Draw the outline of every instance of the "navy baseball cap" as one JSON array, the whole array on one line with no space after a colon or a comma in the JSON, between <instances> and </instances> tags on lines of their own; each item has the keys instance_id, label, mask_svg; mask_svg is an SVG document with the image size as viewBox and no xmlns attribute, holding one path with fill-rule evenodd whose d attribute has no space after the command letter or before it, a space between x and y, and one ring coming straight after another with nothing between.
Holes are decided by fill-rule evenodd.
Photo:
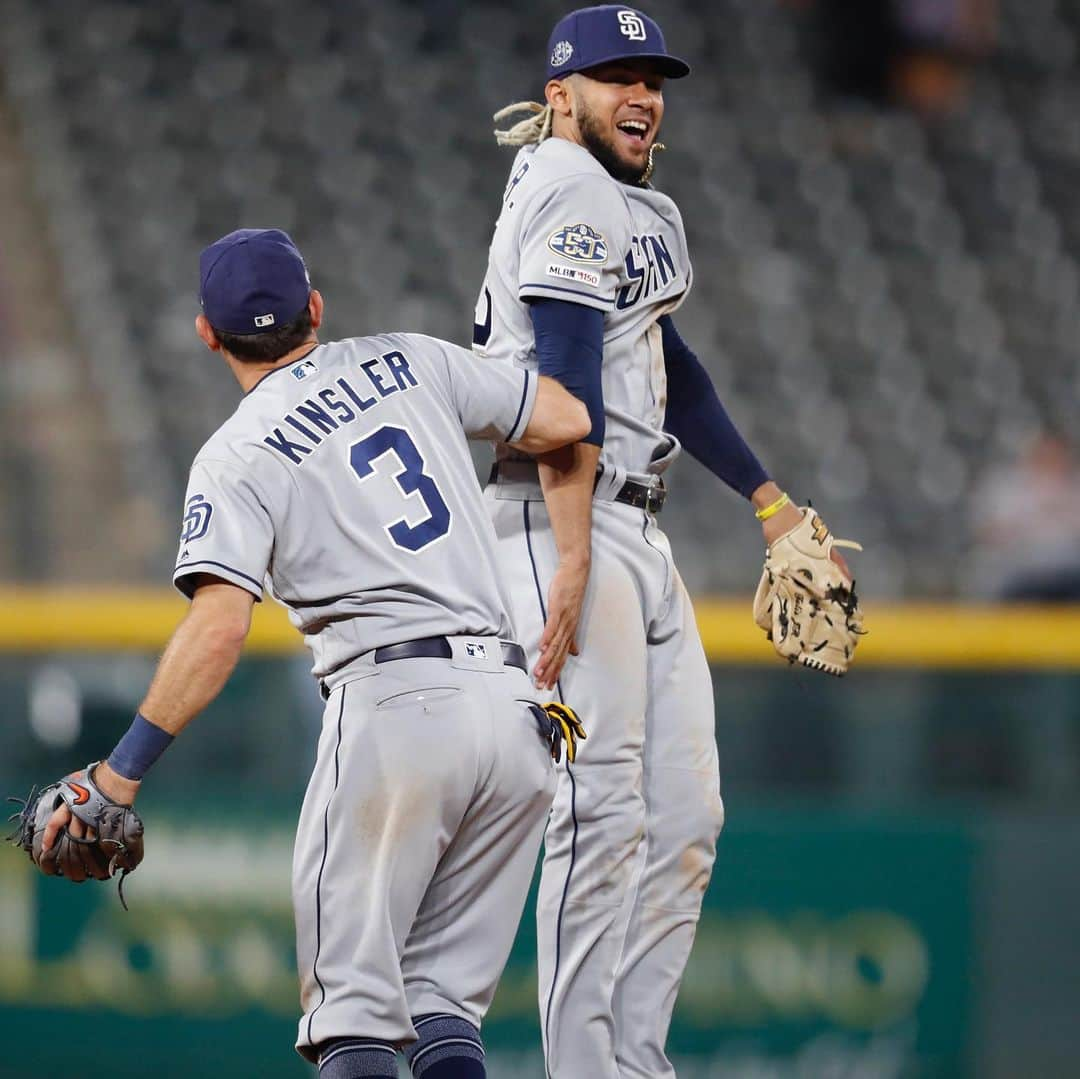
<instances>
[{"instance_id":1,"label":"navy baseball cap","mask_svg":"<svg viewBox=\"0 0 1080 1079\"><path fill-rule=\"evenodd\" d=\"M255 334L270 331L295 320L307 304L311 289L309 276L301 254L287 233L278 229L240 229L226 235L204 249L200 256L200 300L205 316L214 328L233 334Z\"/></svg>"},{"instance_id":2,"label":"navy baseball cap","mask_svg":"<svg viewBox=\"0 0 1080 1079\"><path fill-rule=\"evenodd\" d=\"M575 10L561 19L556 25L549 39L547 75L548 80L614 61L644 59L654 61L658 71L668 78L683 78L691 72L685 60L669 55L661 28L654 20L635 9L618 5L602 5Z\"/></svg>"}]
</instances>

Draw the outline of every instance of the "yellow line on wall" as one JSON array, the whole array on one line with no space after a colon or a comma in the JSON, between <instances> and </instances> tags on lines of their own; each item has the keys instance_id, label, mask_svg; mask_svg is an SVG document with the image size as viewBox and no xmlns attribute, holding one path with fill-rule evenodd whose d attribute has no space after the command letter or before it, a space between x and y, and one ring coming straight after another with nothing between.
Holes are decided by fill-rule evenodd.
<instances>
[{"instance_id":1,"label":"yellow line on wall","mask_svg":"<svg viewBox=\"0 0 1080 1079\"><path fill-rule=\"evenodd\" d=\"M1055 669L1080 668L1080 606L1051 606L900 603L868 605L864 610L866 634L857 648L857 667L903 667L964 669L995 667ZM749 601L701 600L694 605L707 654L715 662L750 663L774 661L774 652L761 631L752 623Z\"/></svg>"},{"instance_id":2,"label":"yellow line on wall","mask_svg":"<svg viewBox=\"0 0 1080 1079\"><path fill-rule=\"evenodd\" d=\"M49 651L112 651L119 650L160 651L187 609L187 601L170 589L14 588L0 588L0 651L32 652ZM269 600L256 605L247 651L263 654L280 654L300 651L303 646L301 637L288 622L284 609Z\"/></svg>"},{"instance_id":3,"label":"yellow line on wall","mask_svg":"<svg viewBox=\"0 0 1080 1079\"><path fill-rule=\"evenodd\" d=\"M857 668L898 667L964 669L994 667L1080 669L1080 607L1047 607L906 603L868 605L865 611L868 634L859 646ZM0 652L21 653L52 651L159 651L186 610L186 601L167 589L103 589L0 587ZM711 662L741 664L781 663L760 630L752 623L748 599L700 599L695 606L705 648ZM301 652L303 643L280 606L268 601L257 605L247 652L266 656Z\"/></svg>"}]
</instances>

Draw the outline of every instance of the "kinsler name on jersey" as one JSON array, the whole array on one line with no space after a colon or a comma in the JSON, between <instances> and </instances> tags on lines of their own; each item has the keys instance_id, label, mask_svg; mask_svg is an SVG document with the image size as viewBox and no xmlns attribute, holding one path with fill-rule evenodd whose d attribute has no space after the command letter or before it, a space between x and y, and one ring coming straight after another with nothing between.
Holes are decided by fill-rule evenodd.
<instances>
[{"instance_id":1,"label":"kinsler name on jersey","mask_svg":"<svg viewBox=\"0 0 1080 1079\"><path fill-rule=\"evenodd\" d=\"M283 424L291 429L288 435L278 426L262 440L298 467L312 451L309 445L291 440L291 431L295 431L315 446L319 445L325 436L352 422L382 399L400 391L406 391L420 385L404 354L396 350L372 358L358 365L374 392L373 396L365 389L361 393L344 377L337 378L334 386L318 391L316 398L309 397L283 417Z\"/></svg>"}]
</instances>

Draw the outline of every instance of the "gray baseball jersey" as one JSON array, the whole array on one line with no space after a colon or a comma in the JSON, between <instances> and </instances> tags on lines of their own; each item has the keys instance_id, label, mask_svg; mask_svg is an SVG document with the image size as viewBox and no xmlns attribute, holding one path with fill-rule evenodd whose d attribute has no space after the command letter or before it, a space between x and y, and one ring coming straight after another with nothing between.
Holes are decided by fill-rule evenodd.
<instances>
[{"instance_id":1,"label":"gray baseball jersey","mask_svg":"<svg viewBox=\"0 0 1080 1079\"><path fill-rule=\"evenodd\" d=\"M188 595L198 573L211 573L261 596L264 586L283 604L314 655L314 675L322 676L377 646L434 635L512 636L505 599L496 575L493 530L480 502L465 435L513 439L521 435L531 415L537 379L526 373L486 364L456 346L419 334L391 334L322 344L298 362L267 374L198 453L190 472L183 532L173 581Z\"/></svg>"},{"instance_id":2,"label":"gray baseball jersey","mask_svg":"<svg viewBox=\"0 0 1080 1079\"><path fill-rule=\"evenodd\" d=\"M315 764L298 823L292 881L302 1008L296 1047L312 1063L335 1038L381 1039L385 1050L419 1041L425 1053L441 1047L412 1023L421 1016L478 1030L508 956L529 886L555 784L549 746L535 714L535 691L525 671L506 663L496 637L512 637L506 597L495 572L495 535L480 495L465 436L516 439L531 419L538 380L529 373L482 362L458 347L421 335L390 334L324 344L263 378L198 454L192 469L175 583L190 595L196 574L210 573L260 596L265 583L310 645L327 700ZM450 658L377 659L375 648L431 636L446 637Z\"/></svg>"},{"instance_id":3,"label":"gray baseball jersey","mask_svg":"<svg viewBox=\"0 0 1080 1079\"><path fill-rule=\"evenodd\" d=\"M665 1079L674 1075L664 1047L672 1009L690 948L722 821L711 679L688 597L654 515L613 500L627 478L655 482L679 453L677 441L662 431L667 386L658 318L680 306L691 283L691 271L680 214L667 195L617 183L584 148L557 137L518 152L505 192L475 317L474 349L504 366L535 370L537 363L527 301L542 297L570 300L605 312L602 376L606 429L593 513L592 565L578 638L581 654L568 660L558 690L582 716L590 732L574 763L563 767L547 831L537 914L541 1025L549 1079ZM486 492L521 641L535 656L559 555L533 464L501 446L499 478Z\"/></svg>"},{"instance_id":4,"label":"gray baseball jersey","mask_svg":"<svg viewBox=\"0 0 1080 1079\"><path fill-rule=\"evenodd\" d=\"M603 382L606 430L601 462L607 472L636 475L661 474L678 453L678 441L662 431L666 398L666 378L658 318L681 305L691 285L692 273L681 215L671 198L654 189L629 187L614 181L586 149L565 139L551 138L537 146L522 147L515 159L490 248L488 269L475 314L474 351L531 370L537 369L533 329L525 301L538 298L569 300L605 312Z\"/></svg>"}]
</instances>

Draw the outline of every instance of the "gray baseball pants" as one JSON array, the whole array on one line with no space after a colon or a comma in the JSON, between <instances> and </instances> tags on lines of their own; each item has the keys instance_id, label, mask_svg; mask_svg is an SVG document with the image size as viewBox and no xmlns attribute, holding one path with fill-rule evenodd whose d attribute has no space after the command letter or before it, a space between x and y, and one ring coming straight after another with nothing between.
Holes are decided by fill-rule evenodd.
<instances>
[{"instance_id":1,"label":"gray baseball pants","mask_svg":"<svg viewBox=\"0 0 1080 1079\"><path fill-rule=\"evenodd\" d=\"M723 821L711 679L687 592L675 568L670 547L652 514L598 497L593 506L592 567L579 637L580 657L570 659L560 683L561 696L579 712L588 733L574 765L559 768L559 783L548 827L537 915L540 1018L549 1077L558 1079L662 1079L675 1075L664 1049L676 996L691 948ZM535 484L501 480L485 490L499 540L499 559L520 641L534 660L557 553L545 506Z\"/></svg>"},{"instance_id":2,"label":"gray baseball pants","mask_svg":"<svg viewBox=\"0 0 1080 1079\"><path fill-rule=\"evenodd\" d=\"M556 780L548 746L528 704L537 698L527 673L504 664L493 638L450 638L455 653L452 659L411 659L379 664L364 656L331 679L315 766L300 814L293 864L293 894L302 1007L297 1049L311 1061L317 1045L333 1038L365 1036L404 1045L417 1039L411 1018L432 1012L459 1016L480 1027L510 951L530 884ZM470 641L486 641L490 659L469 658L463 648Z\"/></svg>"}]
</instances>

